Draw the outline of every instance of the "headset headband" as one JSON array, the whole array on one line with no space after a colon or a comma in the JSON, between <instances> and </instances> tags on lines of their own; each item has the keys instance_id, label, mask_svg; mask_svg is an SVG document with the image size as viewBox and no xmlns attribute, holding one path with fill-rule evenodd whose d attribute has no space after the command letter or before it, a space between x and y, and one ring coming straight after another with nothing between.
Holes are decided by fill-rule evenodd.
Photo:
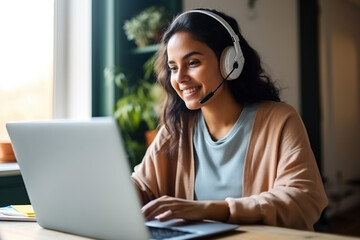
<instances>
[{"instance_id":1,"label":"headset headband","mask_svg":"<svg viewBox=\"0 0 360 240\"><path fill-rule=\"evenodd\" d=\"M203 10L189 10L191 11L187 11L179 15L173 22L175 22L182 16L189 13L201 13L209 16L213 18L223 25L224 27L228 32L232 39L235 50L235 54L234 61L237 62L243 57L242 51L240 47L239 38L232 28L227 22L226 20L225 20L220 16L212 12Z\"/></svg>"}]
</instances>

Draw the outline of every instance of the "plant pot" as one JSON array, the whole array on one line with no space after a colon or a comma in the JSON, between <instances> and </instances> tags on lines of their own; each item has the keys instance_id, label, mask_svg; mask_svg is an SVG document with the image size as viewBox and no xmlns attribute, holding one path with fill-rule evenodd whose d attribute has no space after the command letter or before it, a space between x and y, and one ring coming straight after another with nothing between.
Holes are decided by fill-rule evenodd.
<instances>
[{"instance_id":1,"label":"plant pot","mask_svg":"<svg viewBox=\"0 0 360 240\"><path fill-rule=\"evenodd\" d=\"M149 130L145 132L145 136L146 144L147 147L150 146L150 145L156 136L157 132L157 130Z\"/></svg>"},{"instance_id":2,"label":"plant pot","mask_svg":"<svg viewBox=\"0 0 360 240\"><path fill-rule=\"evenodd\" d=\"M149 45L148 40L139 39L135 39L135 42L138 48L143 48Z\"/></svg>"},{"instance_id":3,"label":"plant pot","mask_svg":"<svg viewBox=\"0 0 360 240\"><path fill-rule=\"evenodd\" d=\"M12 146L10 142L0 142L0 161L1 163L5 163L16 162L16 160L14 152Z\"/></svg>"}]
</instances>

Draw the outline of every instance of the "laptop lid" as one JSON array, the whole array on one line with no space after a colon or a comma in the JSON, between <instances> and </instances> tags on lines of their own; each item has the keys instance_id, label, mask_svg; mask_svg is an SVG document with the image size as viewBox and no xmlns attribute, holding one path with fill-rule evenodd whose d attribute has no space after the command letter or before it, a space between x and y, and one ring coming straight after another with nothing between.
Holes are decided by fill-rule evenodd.
<instances>
[{"instance_id":1,"label":"laptop lid","mask_svg":"<svg viewBox=\"0 0 360 240\"><path fill-rule=\"evenodd\" d=\"M39 225L45 228L101 239L149 239L150 235L143 216L140 211L141 206L136 190L130 177L131 172L118 125L115 119L108 117L85 120L62 120L13 122L6 125L27 191ZM186 239L234 229L237 225L211 223L210 227L202 223L180 224L178 220L164 223L153 221L146 223L152 226L181 229L183 227L190 227L191 233L183 238L178 237L173 239Z\"/></svg>"},{"instance_id":2,"label":"laptop lid","mask_svg":"<svg viewBox=\"0 0 360 240\"><path fill-rule=\"evenodd\" d=\"M139 211L140 206L138 202L133 199L138 199L130 178L130 171L119 130L113 119L109 118L103 118L90 121L78 121L60 120L45 122L28 122L8 123L7 128L27 191L38 222L41 227L98 238L112 239L118 236L131 239L137 236L139 240L148 238L147 229L138 226L145 220Z\"/></svg>"}]
</instances>

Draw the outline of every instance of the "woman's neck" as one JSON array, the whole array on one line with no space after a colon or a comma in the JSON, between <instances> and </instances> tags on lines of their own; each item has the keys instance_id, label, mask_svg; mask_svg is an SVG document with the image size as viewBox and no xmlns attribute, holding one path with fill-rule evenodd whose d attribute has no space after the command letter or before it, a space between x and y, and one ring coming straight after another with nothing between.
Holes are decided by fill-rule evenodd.
<instances>
[{"instance_id":1,"label":"woman's neck","mask_svg":"<svg viewBox=\"0 0 360 240\"><path fill-rule=\"evenodd\" d=\"M234 125L238 119L242 111L243 106L236 102L234 98L228 94L223 96L219 96L212 102L205 106L201 109L209 132L213 140L216 141L224 137L231 129Z\"/></svg>"}]
</instances>

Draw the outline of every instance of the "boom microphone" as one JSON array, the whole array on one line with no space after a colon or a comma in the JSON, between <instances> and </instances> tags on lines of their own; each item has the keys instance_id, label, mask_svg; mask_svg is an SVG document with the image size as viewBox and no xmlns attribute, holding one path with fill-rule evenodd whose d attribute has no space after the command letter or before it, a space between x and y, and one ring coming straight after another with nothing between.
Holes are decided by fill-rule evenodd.
<instances>
[{"instance_id":1,"label":"boom microphone","mask_svg":"<svg viewBox=\"0 0 360 240\"><path fill-rule=\"evenodd\" d=\"M213 97L213 96L220 86L224 83L226 79L224 79L216 88L214 91L212 91L205 96L205 97L200 100L200 104L203 104L207 101L212 97Z\"/></svg>"},{"instance_id":2,"label":"boom microphone","mask_svg":"<svg viewBox=\"0 0 360 240\"><path fill-rule=\"evenodd\" d=\"M212 98L215 93L220 87L228 78L232 73L238 66L237 63L234 63L233 69L230 72L223 80L215 89L216 90L212 91L209 93L203 98L199 101L200 104L204 104L206 102L211 98Z\"/></svg>"}]
</instances>

